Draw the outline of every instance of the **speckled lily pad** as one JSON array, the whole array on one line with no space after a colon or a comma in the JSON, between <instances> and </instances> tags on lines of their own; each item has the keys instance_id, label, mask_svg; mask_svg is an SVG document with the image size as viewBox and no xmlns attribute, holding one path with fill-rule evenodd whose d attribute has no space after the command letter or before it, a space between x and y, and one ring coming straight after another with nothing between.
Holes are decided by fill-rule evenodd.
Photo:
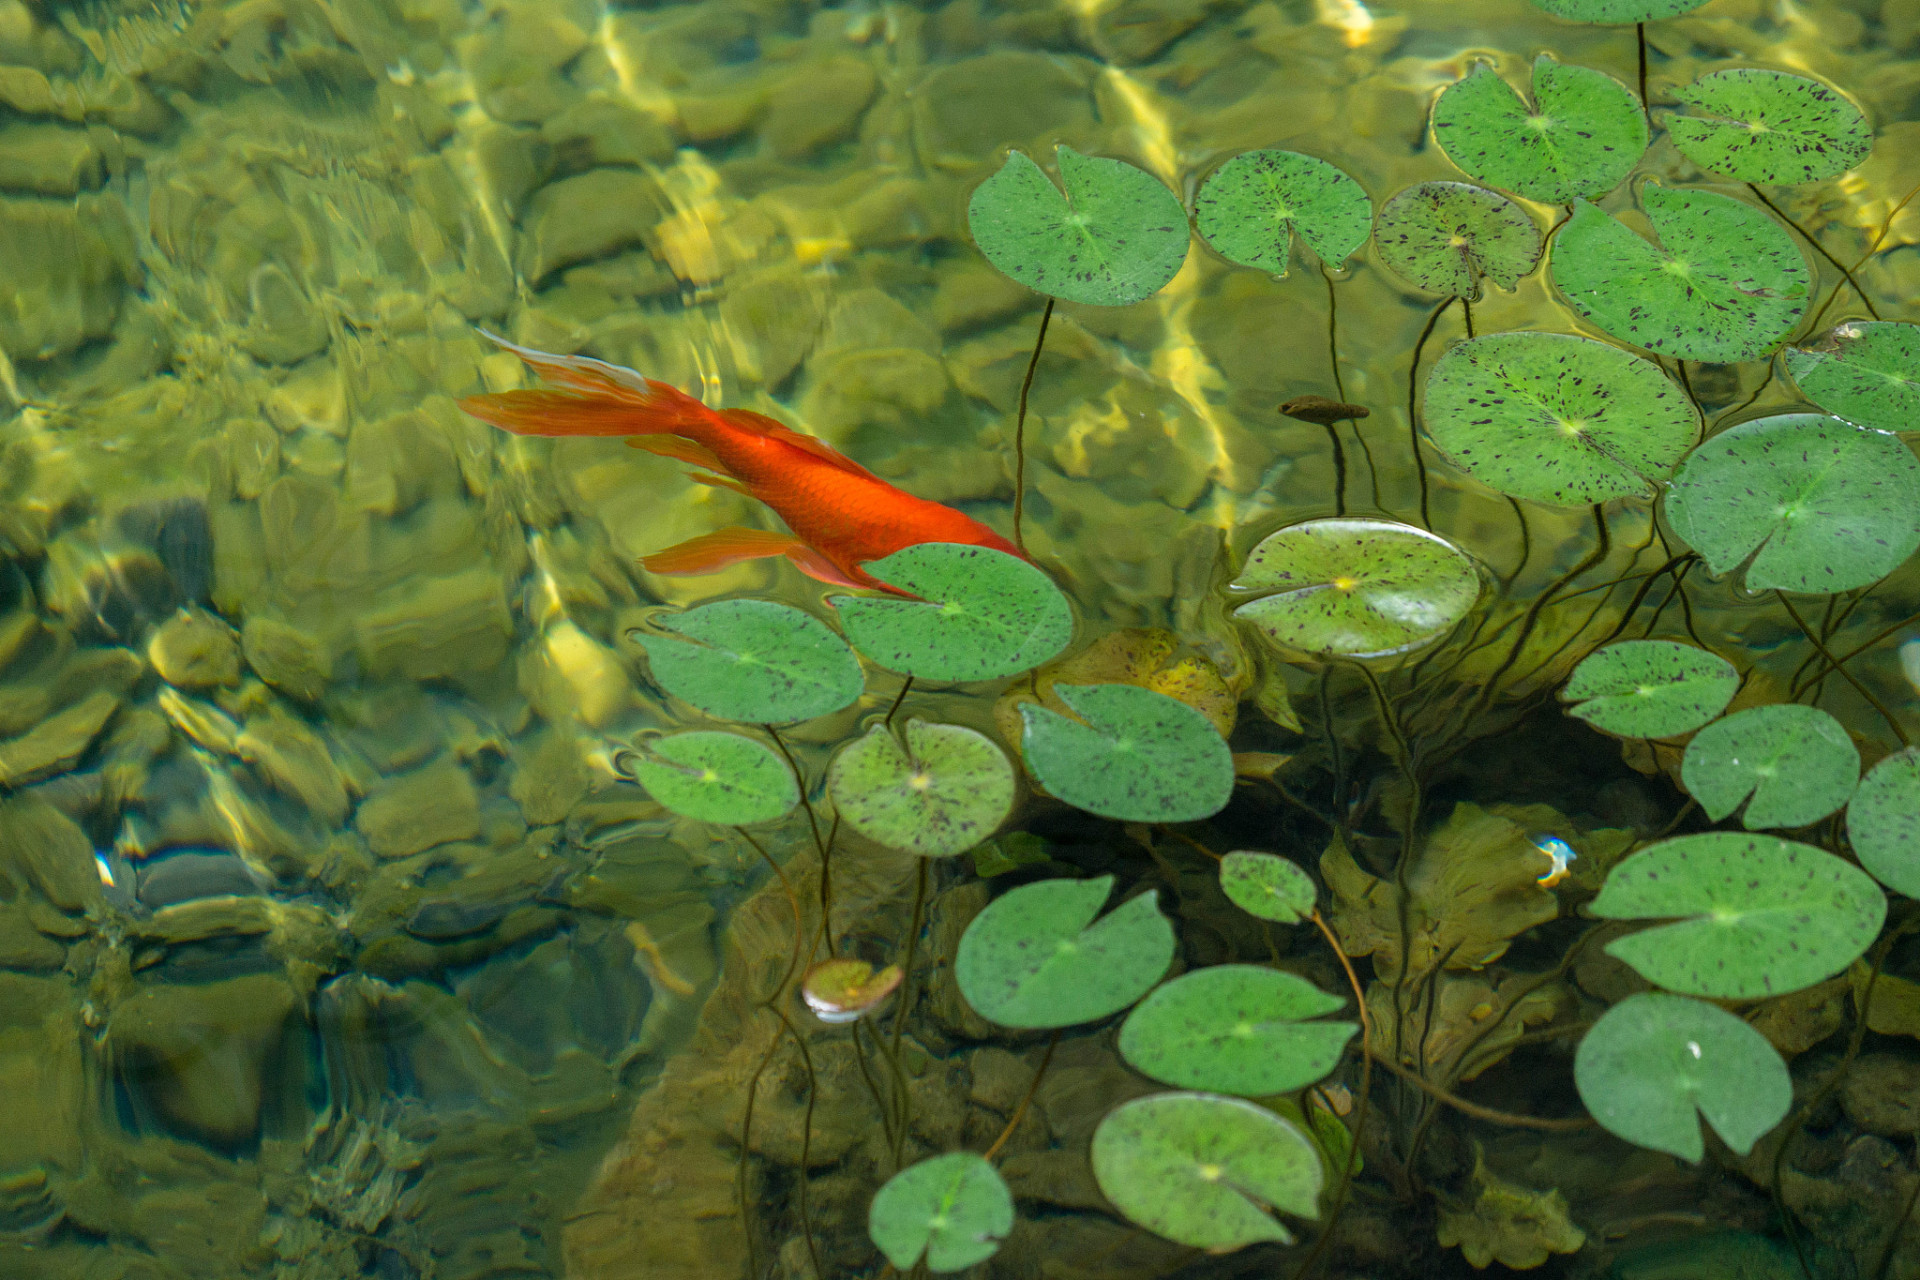
<instances>
[{"instance_id":1,"label":"speckled lily pad","mask_svg":"<svg viewBox=\"0 0 1920 1280\"><path fill-rule=\"evenodd\" d=\"M1433 134L1448 158L1476 180L1534 200L1559 204L1580 197L1594 198L1618 185L1631 171L1648 145L1647 121L1640 102L1626 86L1601 71L1560 63L1544 53L1533 62L1533 103L1523 99L1487 63L1477 63L1467 77L1444 89L1433 110Z\"/></svg>"},{"instance_id":2,"label":"speckled lily pad","mask_svg":"<svg viewBox=\"0 0 1920 1280\"><path fill-rule=\"evenodd\" d=\"M1465 183L1430 180L1396 193L1382 205L1375 220L1374 241L1383 262L1396 274L1417 287L1433 293L1470 298L1479 296L1482 278L1509 290L1536 267L1543 246L1539 230L1523 207L1495 191Z\"/></svg>"},{"instance_id":3,"label":"speckled lily pad","mask_svg":"<svg viewBox=\"0 0 1920 1280\"><path fill-rule=\"evenodd\" d=\"M1223 856L1219 870L1220 884L1224 895L1238 907L1259 918L1285 924L1293 924L1312 916L1316 908L1317 887L1306 871L1293 861L1270 854L1247 851L1233 851Z\"/></svg>"},{"instance_id":4,"label":"speckled lily pad","mask_svg":"<svg viewBox=\"0 0 1920 1280\"><path fill-rule=\"evenodd\" d=\"M1859 779L1860 755L1847 732L1833 716L1815 707L1787 703L1749 708L1709 724L1689 741L1682 763L1682 781L1712 821L1720 821L1746 801L1741 823L1750 830L1804 827L1846 805Z\"/></svg>"},{"instance_id":5,"label":"speckled lily pad","mask_svg":"<svg viewBox=\"0 0 1920 1280\"><path fill-rule=\"evenodd\" d=\"M1628 25L1678 16L1699 7L1707 0L1532 0L1536 7L1552 15L1583 23L1617 25Z\"/></svg>"},{"instance_id":6,"label":"speckled lily pad","mask_svg":"<svg viewBox=\"0 0 1920 1280\"><path fill-rule=\"evenodd\" d=\"M1174 936L1171 924L1157 909L1154 891L1129 899L1096 922L1095 917L1113 890L1112 875L1085 880L1049 879L1014 888L993 901L967 926L954 957L954 978L968 1004L981 1016L1001 1025L1018 1028L1064 1027L1105 1018L1134 1003L1163 977L1174 955Z\"/></svg>"},{"instance_id":7,"label":"speckled lily pad","mask_svg":"<svg viewBox=\"0 0 1920 1280\"><path fill-rule=\"evenodd\" d=\"M1677 149L1702 168L1747 182L1775 184L1810 182L1834 177L1864 162L1872 146L1872 129L1858 107L1830 87L1807 77L1755 67L1738 67L1712 72L1675 91L1675 97L1701 114L1668 116L1666 125Z\"/></svg>"},{"instance_id":8,"label":"speckled lily pad","mask_svg":"<svg viewBox=\"0 0 1920 1280\"><path fill-rule=\"evenodd\" d=\"M798 786L789 767L772 748L738 734L715 731L695 731L659 737L644 745L632 763L637 778L654 798L675 812L695 820L730 825L743 825L771 821L787 814L799 801Z\"/></svg>"},{"instance_id":9,"label":"speckled lily pad","mask_svg":"<svg viewBox=\"0 0 1920 1280\"><path fill-rule=\"evenodd\" d=\"M1322 159L1284 150L1256 150L1238 154L1209 176L1194 199L1195 227L1214 250L1234 263L1286 276L1294 233L1328 266L1338 268L1365 243L1372 217L1372 205L1363 187L1347 173Z\"/></svg>"},{"instance_id":10,"label":"speckled lily pad","mask_svg":"<svg viewBox=\"0 0 1920 1280\"><path fill-rule=\"evenodd\" d=\"M1009 811L1014 796L1014 773L1004 754L988 737L964 726L908 720L899 739L884 725L874 725L865 736L850 743L836 755L828 771L828 789L840 817L857 832L883 845L928 857L949 856L965 852L990 837Z\"/></svg>"},{"instance_id":11,"label":"speckled lily pad","mask_svg":"<svg viewBox=\"0 0 1920 1280\"><path fill-rule=\"evenodd\" d=\"M869 1236L901 1274L909 1273L924 1255L927 1270L938 1274L963 1270L991 1257L1014 1224L1014 1204L1006 1183L988 1161L972 1152L951 1152L916 1163L894 1175L875 1196L869 1211Z\"/></svg>"},{"instance_id":12,"label":"speckled lily pad","mask_svg":"<svg viewBox=\"0 0 1920 1280\"><path fill-rule=\"evenodd\" d=\"M1906 323L1857 321L1836 326L1805 347L1788 348L1784 355L1787 370L1804 395L1821 409L1858 426L1896 432L1920 431L1920 326Z\"/></svg>"},{"instance_id":13,"label":"speckled lily pad","mask_svg":"<svg viewBox=\"0 0 1920 1280\"><path fill-rule=\"evenodd\" d=\"M1728 661L1709 651L1674 641L1636 640L1608 645L1580 661L1560 696L1572 705L1568 711L1604 732L1624 737L1663 738L1694 731L1721 714L1739 687L1739 674Z\"/></svg>"},{"instance_id":14,"label":"speckled lily pad","mask_svg":"<svg viewBox=\"0 0 1920 1280\"><path fill-rule=\"evenodd\" d=\"M1124 821L1185 822L1212 816L1228 803L1234 783L1232 753L1214 725L1200 711L1170 696L1129 684L1055 685L1055 693L1077 719L1061 715L1037 703L1022 703L1022 754L1034 777L1056 797L1089 812Z\"/></svg>"},{"instance_id":15,"label":"speckled lily pad","mask_svg":"<svg viewBox=\"0 0 1920 1280\"><path fill-rule=\"evenodd\" d=\"M1862 866L1885 885L1909 897L1920 898L1920 748L1907 748L1880 761L1861 782L1847 810L1848 837Z\"/></svg>"},{"instance_id":16,"label":"speckled lily pad","mask_svg":"<svg viewBox=\"0 0 1920 1280\"><path fill-rule=\"evenodd\" d=\"M1324 1078L1337 1066L1348 1042L1358 1031L1358 1023L1312 1021L1345 1006L1346 1001L1324 992L1297 974L1252 965L1220 964L1196 970L1159 986L1129 1014L1120 1032L1119 1051L1132 1067L1153 1078L1175 1086L1253 1097L1293 1092Z\"/></svg>"},{"instance_id":17,"label":"speckled lily pad","mask_svg":"<svg viewBox=\"0 0 1920 1280\"><path fill-rule=\"evenodd\" d=\"M857 698L865 683L859 662L845 642L817 618L794 608L767 600L743 599L714 602L682 613L657 615L654 624L670 634L632 633L646 649L653 677L667 692L718 718L763 723L799 721L839 710Z\"/></svg>"},{"instance_id":18,"label":"speckled lily pad","mask_svg":"<svg viewBox=\"0 0 1920 1280\"><path fill-rule=\"evenodd\" d=\"M855 648L879 665L900 673L938 682L963 682L996 679L1035 667L1059 653L1073 636L1072 612L1063 594L1043 571L1017 557L989 548L960 544L923 542L864 566L875 576L917 596L920 600L846 596L830 597Z\"/></svg>"}]
</instances>

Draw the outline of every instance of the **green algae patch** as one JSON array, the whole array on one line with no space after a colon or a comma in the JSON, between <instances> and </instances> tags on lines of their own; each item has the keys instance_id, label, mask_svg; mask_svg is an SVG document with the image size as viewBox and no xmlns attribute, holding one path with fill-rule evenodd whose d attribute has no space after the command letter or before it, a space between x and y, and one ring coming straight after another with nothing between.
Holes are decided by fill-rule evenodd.
<instances>
[{"instance_id":1,"label":"green algae patch","mask_svg":"<svg viewBox=\"0 0 1920 1280\"><path fill-rule=\"evenodd\" d=\"M1283 150L1255 150L1235 156L1206 179L1194 200L1194 225L1208 245L1231 262L1285 277L1295 234L1327 266L1338 269L1365 243L1372 220L1372 204L1359 182L1339 168L1316 157Z\"/></svg>"},{"instance_id":2,"label":"green algae patch","mask_svg":"<svg viewBox=\"0 0 1920 1280\"><path fill-rule=\"evenodd\" d=\"M1432 120L1434 136L1451 161L1476 181L1543 203L1565 204L1576 198L1594 198L1614 188L1629 175L1646 149L1649 131L1641 104L1627 87L1601 71L1561 63L1544 53L1533 64L1531 102L1517 93L1486 63L1477 63L1467 77L1447 87L1435 103Z\"/></svg>"}]
</instances>

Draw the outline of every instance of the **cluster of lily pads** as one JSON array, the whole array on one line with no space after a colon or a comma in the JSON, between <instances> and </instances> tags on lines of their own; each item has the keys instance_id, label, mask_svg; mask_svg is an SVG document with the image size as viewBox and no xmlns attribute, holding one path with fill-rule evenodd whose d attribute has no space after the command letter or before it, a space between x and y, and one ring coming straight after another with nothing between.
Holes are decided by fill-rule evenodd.
<instances>
[{"instance_id":1,"label":"cluster of lily pads","mask_svg":"<svg viewBox=\"0 0 1920 1280\"><path fill-rule=\"evenodd\" d=\"M1358 670L1370 687L1412 785L1403 861L1422 816L1412 751L1374 672L1450 637L1488 598L1494 575L1429 522L1423 441L1480 484L1518 503L1592 509L1605 554L1609 504L1639 505L1690 549L1664 566L1678 593L1691 562L1777 599L1832 671L1873 700L1788 599L1869 589L1920 548L1920 463L1898 433L1920 427L1920 327L1853 319L1814 337L1816 277L1762 186L1828 180L1866 158L1872 130L1845 96L1809 77L1752 67L1715 71L1682 88L1663 123L1680 153L1706 173L1744 183L1763 208L1729 194L1642 181L1636 196L1653 240L1594 203L1632 177L1650 140L1648 104L1611 75L1540 56L1525 95L1484 64L1437 96L1431 123L1441 150L1469 179L1420 182L1375 205L1359 182L1322 158L1269 149L1233 156L1199 183L1191 207L1141 168L1058 148L1060 182L1018 151L973 193L969 226L990 262L1052 300L1123 306L1149 297L1179 273L1194 231L1224 260L1283 278L1300 247L1336 271L1371 241L1378 261L1410 285L1465 309L1487 283L1509 289L1541 265L1567 306L1612 341L1561 331L1471 334L1437 359L1409 406L1411 460L1422 476L1421 523L1372 514L1300 521L1256 544L1227 590L1232 613L1276 660ZM1665 922L1616 938L1607 949L1659 990L1615 1003L1578 1045L1574 1082L1595 1120L1627 1141L1697 1161L1705 1149L1698 1117L1741 1154L1785 1117L1793 1097L1785 1062L1756 1029L1713 1002L1784 995L1826 980L1858 961L1882 932L1889 890L1920 898L1920 752L1880 707L1901 747L1862 776L1855 740L1830 713L1797 700L1727 712L1742 674L1697 639L1608 642L1583 658L1562 693L1574 715L1619 738L1685 741L1678 777L1708 821L1742 826L1660 840L1615 864L1588 910L1600 919ZM1282 1101L1330 1076L1365 1023L1327 1020L1346 1000L1264 965L1220 964L1163 981L1176 953L1173 927L1146 891L1101 914L1113 879L1044 879L1003 892L967 927L952 965L971 1008L1001 1027L1056 1031L1121 1015L1121 1056L1169 1089L1115 1107L1097 1127L1090 1154L1100 1188L1121 1213L1171 1240L1214 1251L1293 1236L1276 1214L1315 1219L1328 1181L1352 1175L1353 1136L1325 1107ZM812 801L778 727L845 710L866 691L862 663L937 685L1005 680L1063 652L1075 632L1070 605L1039 568L983 548L928 543L872 566L918 598L831 597L840 629L787 604L739 599L661 615L639 637L663 689L735 729L671 733L635 744L632 769L659 801L687 817L734 826L773 821ZM1235 764L1219 729L1194 705L1133 683L1056 685L1067 713L1023 702L1016 760L975 729L887 715L837 751L823 780L836 820L880 845L929 859L980 851L1009 815L1023 768L1034 789L1106 819L1159 824L1201 821L1228 804ZM953 1151L901 1169L873 1198L869 1234L896 1269L958 1270L991 1256L1014 1222L1013 1199L988 1154ZM1707 429L1685 365L1771 359L1784 348L1784 370L1814 411L1779 414ZM1319 921L1314 878L1285 858L1240 850L1220 859L1220 886L1231 902L1269 922ZM834 961L802 983L809 1006L830 1022L867 1017L902 979ZM1691 0L1536 0L1562 18L1641 24L1693 8ZM1535 600L1480 701L1493 699L1532 622L1573 573ZM1550 247L1525 202L1564 207Z\"/></svg>"}]
</instances>

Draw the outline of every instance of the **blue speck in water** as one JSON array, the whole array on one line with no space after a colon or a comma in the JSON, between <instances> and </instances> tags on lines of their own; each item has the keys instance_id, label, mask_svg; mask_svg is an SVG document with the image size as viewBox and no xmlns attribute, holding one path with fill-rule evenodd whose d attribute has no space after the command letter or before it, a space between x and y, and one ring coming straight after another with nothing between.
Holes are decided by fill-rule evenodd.
<instances>
[{"instance_id":1,"label":"blue speck in water","mask_svg":"<svg viewBox=\"0 0 1920 1280\"><path fill-rule=\"evenodd\" d=\"M1557 884L1569 874L1571 864L1578 856L1575 850L1563 839L1550 835L1536 835L1531 838L1534 846L1544 855L1551 859L1551 865L1548 870L1537 877L1537 882L1544 888Z\"/></svg>"}]
</instances>

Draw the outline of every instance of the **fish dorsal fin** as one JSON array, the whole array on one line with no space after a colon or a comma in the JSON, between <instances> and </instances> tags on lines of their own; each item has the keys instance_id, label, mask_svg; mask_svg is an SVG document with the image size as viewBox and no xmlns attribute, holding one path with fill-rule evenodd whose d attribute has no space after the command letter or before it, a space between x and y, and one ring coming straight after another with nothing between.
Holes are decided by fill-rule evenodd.
<instances>
[{"instance_id":1,"label":"fish dorsal fin","mask_svg":"<svg viewBox=\"0 0 1920 1280\"><path fill-rule=\"evenodd\" d=\"M726 476L730 474L720 459L705 446L695 441L681 437L659 434L629 437L626 442L629 447L646 451Z\"/></svg>"},{"instance_id":2,"label":"fish dorsal fin","mask_svg":"<svg viewBox=\"0 0 1920 1280\"><path fill-rule=\"evenodd\" d=\"M803 434L788 427L773 418L748 410L732 409L719 411L718 416L738 428L787 443L845 472L871 478L872 473L816 437Z\"/></svg>"}]
</instances>

